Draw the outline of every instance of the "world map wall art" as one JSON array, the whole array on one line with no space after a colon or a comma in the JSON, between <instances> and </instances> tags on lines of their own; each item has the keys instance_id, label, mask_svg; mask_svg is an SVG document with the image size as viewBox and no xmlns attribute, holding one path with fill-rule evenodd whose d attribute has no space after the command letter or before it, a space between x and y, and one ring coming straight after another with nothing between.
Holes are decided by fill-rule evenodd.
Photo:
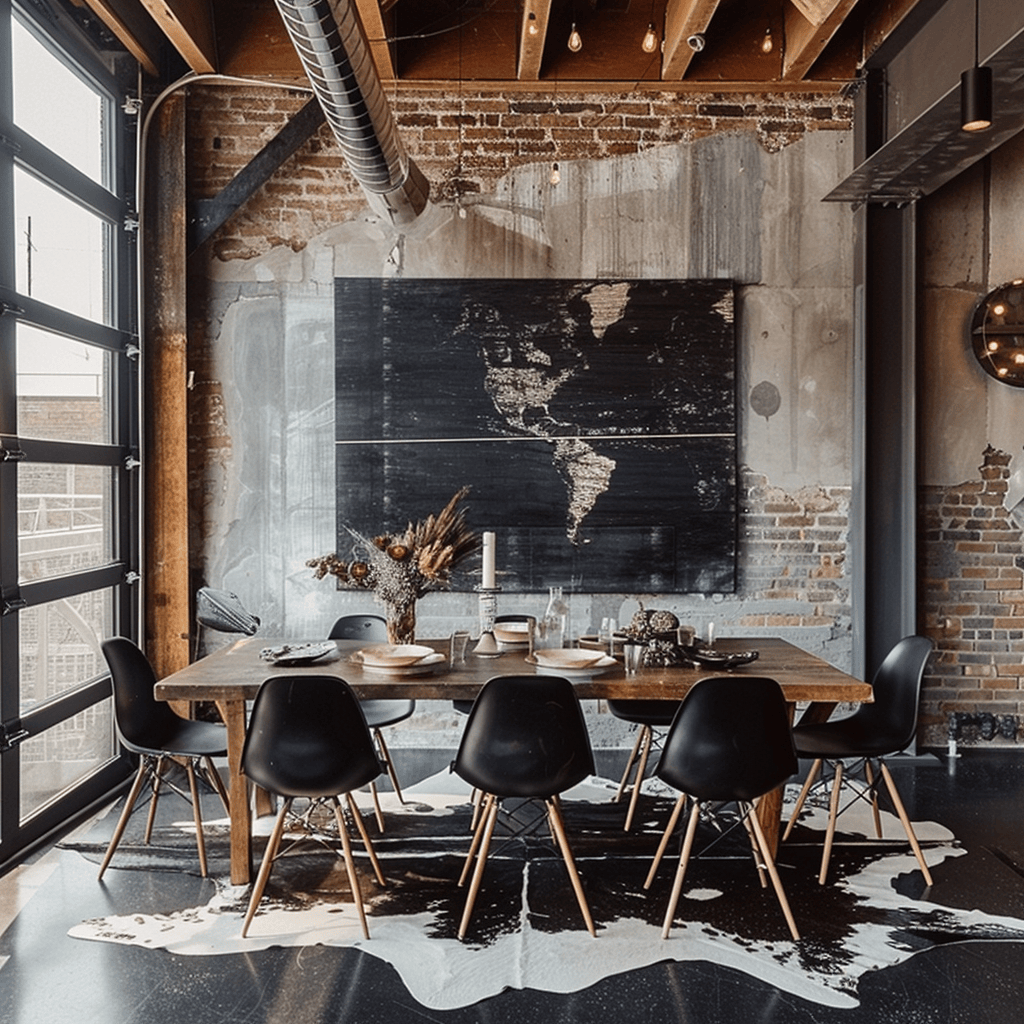
<instances>
[{"instance_id":1,"label":"world map wall art","mask_svg":"<svg viewBox=\"0 0 1024 1024\"><path fill-rule=\"evenodd\" d=\"M721 280L356 279L336 279L336 441L338 554L343 558L352 544L348 527L367 535L401 527L446 503L459 488L468 484L467 513L474 529L496 531L500 551L498 584L507 592L536 592L557 584L583 592L731 593L736 587L737 509L736 358L733 283Z\"/></svg>"}]
</instances>

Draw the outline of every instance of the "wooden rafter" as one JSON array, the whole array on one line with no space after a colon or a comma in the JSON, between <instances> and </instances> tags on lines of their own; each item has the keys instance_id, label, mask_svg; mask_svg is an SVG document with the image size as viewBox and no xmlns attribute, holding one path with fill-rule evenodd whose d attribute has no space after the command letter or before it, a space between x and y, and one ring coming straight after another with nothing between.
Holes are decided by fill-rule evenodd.
<instances>
[{"instance_id":1,"label":"wooden rafter","mask_svg":"<svg viewBox=\"0 0 1024 1024\"><path fill-rule=\"evenodd\" d=\"M377 0L356 0L358 15L364 31L378 75L383 80L393 80L395 76L395 69L390 45L387 41L388 34L384 19L384 9L393 5L383 5Z\"/></svg>"},{"instance_id":2,"label":"wooden rafter","mask_svg":"<svg viewBox=\"0 0 1024 1024\"><path fill-rule=\"evenodd\" d=\"M158 76L159 54L164 38L139 0L86 0L87 5L122 43L128 51L139 63L147 74Z\"/></svg>"},{"instance_id":3,"label":"wooden rafter","mask_svg":"<svg viewBox=\"0 0 1024 1024\"><path fill-rule=\"evenodd\" d=\"M144 5L160 28L196 74L207 74L216 72L218 68L212 7L208 0L143 0Z\"/></svg>"},{"instance_id":4,"label":"wooden rafter","mask_svg":"<svg viewBox=\"0 0 1024 1024\"><path fill-rule=\"evenodd\" d=\"M668 81L682 79L695 53L686 41L690 36L704 34L719 4L719 0L667 0L662 72L662 78Z\"/></svg>"},{"instance_id":5,"label":"wooden rafter","mask_svg":"<svg viewBox=\"0 0 1024 1024\"><path fill-rule=\"evenodd\" d=\"M881 8L876 14L870 16L865 27L864 54L865 59L869 58L893 32L897 29L919 4L921 0L893 0Z\"/></svg>"},{"instance_id":6,"label":"wooden rafter","mask_svg":"<svg viewBox=\"0 0 1024 1024\"><path fill-rule=\"evenodd\" d=\"M522 21L520 27L520 42L517 75L519 80L539 80L552 0L525 0Z\"/></svg>"},{"instance_id":7,"label":"wooden rafter","mask_svg":"<svg viewBox=\"0 0 1024 1024\"><path fill-rule=\"evenodd\" d=\"M812 23L794 5L787 6L785 14L785 49L783 57L783 79L791 80L804 78L858 0L827 0L820 13L825 14L819 24ZM831 11L825 12L826 7L831 7Z\"/></svg>"}]
</instances>

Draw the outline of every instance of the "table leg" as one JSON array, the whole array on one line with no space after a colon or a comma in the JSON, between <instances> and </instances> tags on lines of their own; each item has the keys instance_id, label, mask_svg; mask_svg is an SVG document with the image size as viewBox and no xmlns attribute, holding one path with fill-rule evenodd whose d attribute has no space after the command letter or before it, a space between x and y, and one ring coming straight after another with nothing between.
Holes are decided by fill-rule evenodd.
<instances>
[{"instance_id":1,"label":"table leg","mask_svg":"<svg viewBox=\"0 0 1024 1024\"><path fill-rule=\"evenodd\" d=\"M224 700L217 703L227 728L230 811L230 880L232 885L244 885L250 881L252 874L251 851L251 815L247 781L241 772L241 759L245 736L245 700Z\"/></svg>"}]
</instances>

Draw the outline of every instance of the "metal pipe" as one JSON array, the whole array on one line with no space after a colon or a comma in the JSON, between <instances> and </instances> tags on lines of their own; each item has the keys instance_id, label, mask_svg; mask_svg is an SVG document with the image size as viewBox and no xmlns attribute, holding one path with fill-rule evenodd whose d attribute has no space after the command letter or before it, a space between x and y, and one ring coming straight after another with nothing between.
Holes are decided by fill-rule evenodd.
<instances>
[{"instance_id":1,"label":"metal pipe","mask_svg":"<svg viewBox=\"0 0 1024 1024\"><path fill-rule=\"evenodd\" d=\"M404 150L352 0L274 0L315 93L354 176L365 191L372 209L396 224L410 224L426 207L430 185Z\"/></svg>"}]
</instances>

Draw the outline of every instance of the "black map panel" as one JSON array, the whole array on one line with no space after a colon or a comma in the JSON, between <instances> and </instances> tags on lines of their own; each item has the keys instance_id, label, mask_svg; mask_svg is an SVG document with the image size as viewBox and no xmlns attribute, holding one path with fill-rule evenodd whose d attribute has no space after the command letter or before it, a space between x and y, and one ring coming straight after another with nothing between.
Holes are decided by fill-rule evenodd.
<instances>
[{"instance_id":1,"label":"black map panel","mask_svg":"<svg viewBox=\"0 0 1024 1024\"><path fill-rule=\"evenodd\" d=\"M736 421L733 286L727 281L357 279L336 280L336 398L338 550L343 557L352 548L346 525L367 536L395 529L440 509L460 486L471 485L467 506L472 527L497 532L499 583L505 591L539 591L553 584L588 592L730 592L736 588Z\"/></svg>"}]
</instances>

